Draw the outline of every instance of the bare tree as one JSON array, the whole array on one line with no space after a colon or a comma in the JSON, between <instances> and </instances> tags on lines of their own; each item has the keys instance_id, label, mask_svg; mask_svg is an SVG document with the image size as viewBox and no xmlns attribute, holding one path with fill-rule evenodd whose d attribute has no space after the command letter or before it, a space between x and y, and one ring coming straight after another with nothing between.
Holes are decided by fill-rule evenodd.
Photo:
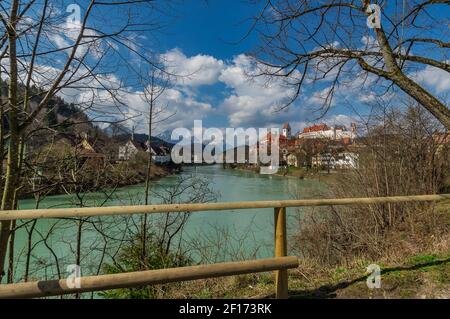
<instances>
[{"instance_id":1,"label":"bare tree","mask_svg":"<svg viewBox=\"0 0 450 319\"><path fill-rule=\"evenodd\" d=\"M404 1L400 0L388 1L352 0L331 0L327 1L305 0L266 0L260 13L255 19L252 29L257 31L262 40L261 49L256 54L258 61L262 63L261 74L271 77L289 78L289 83L295 87L294 93L287 105L293 102L301 93L301 88L311 81L326 80L331 83L323 95L323 110L327 111L340 83L346 81L354 81L356 75L364 81L375 78L381 91L389 90L394 85L416 100L446 127L450 130L450 111L446 102L440 97L434 95L420 84L414 73L426 67L435 68L444 72L450 72L448 61L448 19L439 13L440 10L448 10L449 0ZM376 8L381 8L380 20L376 21ZM368 23L373 25L373 28L368 27ZM380 22L380 26L373 22Z\"/></svg>"},{"instance_id":2,"label":"bare tree","mask_svg":"<svg viewBox=\"0 0 450 319\"><path fill-rule=\"evenodd\" d=\"M132 271L184 266L192 262L187 250L184 235L184 230L191 214L187 212L168 212L164 214L152 214L149 230L145 237L147 242L145 246L147 250L144 261L142 257L142 223L134 216L123 217L127 225L123 232L125 237L123 244L114 256L110 256L112 263L105 263L104 268L105 273L125 272ZM205 178L192 175L181 175L170 185L162 185L156 190L152 190L151 194L157 202L164 204L191 203L203 203L215 201L218 195L211 189L210 181ZM149 286L137 289L121 289L104 293L107 298L121 297L144 298L154 297L158 288ZM162 291L169 290L162 287Z\"/></svg>"},{"instance_id":3,"label":"bare tree","mask_svg":"<svg viewBox=\"0 0 450 319\"><path fill-rule=\"evenodd\" d=\"M449 156L448 133L435 133L439 123L418 104L408 105L406 109L377 101L373 108L372 119L366 125L367 135L360 138L353 150L359 154L358 167L349 170L330 183L327 196L342 198L351 197L376 197L418 194L434 194L442 192L448 186L449 164ZM385 203L381 204L309 209L305 211L299 211L297 240L294 245L304 256L313 258L324 264L335 263L368 256L372 258L390 256L407 252L411 254L433 246L448 234L448 223L444 222L445 217L439 212L434 203Z\"/></svg>"},{"instance_id":4,"label":"bare tree","mask_svg":"<svg viewBox=\"0 0 450 319\"><path fill-rule=\"evenodd\" d=\"M148 83L144 82L144 86L143 93L141 97L147 106L148 136L147 145L148 143L147 166L145 182L145 196L144 201L145 205L149 204L150 181L151 177L152 157L152 137L153 125L165 120L171 116L164 113L168 105L161 104L159 100L168 87L169 81L169 77L166 73L154 68L149 72ZM148 215L144 213L142 224L142 260L145 260L147 236Z\"/></svg>"},{"instance_id":5,"label":"bare tree","mask_svg":"<svg viewBox=\"0 0 450 319\"><path fill-rule=\"evenodd\" d=\"M57 8L57 3L46 0L40 1L25 1L13 0L0 4L0 56L2 76L7 79L7 102L2 104L0 115L2 115L0 137L3 148L3 138L8 146L4 153L7 159L2 188L1 210L16 209L18 192L23 182L21 177L27 133L34 127L42 125L41 116L56 95L71 91L84 90L88 98L80 102L84 110L95 116L102 112L106 101L112 101L118 115L123 114L121 108L124 104L120 95L124 90L122 82L112 80L110 75L114 72L123 71L130 75L137 71L129 61L141 61L152 65L153 54L135 39L138 35L151 34L159 27L155 9L156 3L151 0L102 1L90 0L85 7L65 7L64 2L60 2L64 9ZM8 243L14 221L2 221L0 233L0 283L4 275L4 268ZM4 117L8 119L6 127L3 122Z\"/></svg>"},{"instance_id":6,"label":"bare tree","mask_svg":"<svg viewBox=\"0 0 450 319\"><path fill-rule=\"evenodd\" d=\"M148 205L149 190L151 171L151 164L152 160L151 145L152 140L151 137L154 127L153 126L166 120L174 115L166 112L167 107L168 105L163 104L159 101L162 96L168 87L169 83L169 75L156 69L151 69L149 76L148 83L144 88L142 98L148 108L146 112L148 127L148 139L147 141L149 149L148 156L146 177L145 194L145 205Z\"/></svg>"}]
</instances>

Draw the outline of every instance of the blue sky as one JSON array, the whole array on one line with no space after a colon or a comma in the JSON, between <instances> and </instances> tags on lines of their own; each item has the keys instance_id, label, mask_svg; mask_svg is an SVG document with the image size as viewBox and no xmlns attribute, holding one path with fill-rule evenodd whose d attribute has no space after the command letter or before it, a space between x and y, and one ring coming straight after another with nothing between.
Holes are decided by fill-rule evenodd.
<instances>
[{"instance_id":1,"label":"blue sky","mask_svg":"<svg viewBox=\"0 0 450 319\"><path fill-rule=\"evenodd\" d=\"M250 18L256 16L261 5L238 0L225 1L213 0L207 1L185 0L176 5L173 15L159 37L160 52L178 52L187 58L180 63L184 63L199 56L213 58L223 63L223 68L217 80L210 83L188 88L197 101L208 103L212 108L202 118L205 126L225 127L230 126L277 126L286 121L290 122L296 131L314 122L326 121L330 124L342 124L347 125L354 119L358 119L358 115L365 115L369 109L366 104L375 95L377 91L358 89L351 83L348 88L342 88L347 93L345 98L337 99L333 106L324 118L320 120L315 120L322 113L310 111L319 109L322 102L317 97L328 85L318 84L306 88L299 100L287 110L280 112L269 112L271 105L280 103L275 99L270 102L272 96L263 94L265 90L263 85L255 85L256 89L238 87L240 82L232 76L231 69L246 66L245 62L241 62L243 55L256 49L259 43L255 33L246 36L252 22ZM438 94L444 94L450 87L450 80L448 75L441 72L436 77L435 70L422 70L421 76L425 79L425 85ZM437 7L433 13L440 17L445 16L445 11ZM274 96L278 96L278 90L283 90L281 85L272 92ZM260 102L266 106L251 106L248 104ZM246 112L238 108L248 108L250 112ZM261 93L262 101L258 97L258 88ZM362 46L364 34L360 34ZM367 99L359 95L367 93ZM386 10L392 10L389 6ZM196 113L192 112L194 118Z\"/></svg>"},{"instance_id":2,"label":"blue sky","mask_svg":"<svg viewBox=\"0 0 450 319\"><path fill-rule=\"evenodd\" d=\"M259 4L236 0L228 1L211 0L211 1L186 0L179 2L181 5L175 5L166 25L160 32L156 42L161 52L172 52L176 51L182 54L188 59L194 59L199 56L210 57L222 62L227 67L231 68L236 67L236 59L256 49L258 45L258 39L255 33L247 34L252 24L251 18L255 16L260 8ZM258 116L258 108L254 109L253 117L244 112L242 121L237 120L225 110L226 102L237 103L239 99L245 99L247 92L236 92L236 88L231 83L233 79L226 80L220 79L212 83L197 86L189 89L193 91L198 101L211 104L211 109L206 116L199 118L203 120L205 126L224 127L237 125L246 127L255 126L278 126L286 121L290 121L295 130L300 129L316 118L320 114L308 112L297 103L291 106L289 110L277 112L268 112L263 116ZM350 121L344 114L349 111L337 107L330 111L330 115L334 115L332 121L343 121L346 125ZM248 107L248 103L257 102L252 93L247 103L243 103L243 107ZM181 75L190 73L181 71ZM262 92L265 87L258 87ZM235 117L241 116L238 113Z\"/></svg>"},{"instance_id":3,"label":"blue sky","mask_svg":"<svg viewBox=\"0 0 450 319\"><path fill-rule=\"evenodd\" d=\"M254 16L259 5L251 4L245 1L235 0L228 1L212 0L208 1L198 0L184 0L181 5L175 6L173 15L169 20L165 31L161 38L162 49L169 50L178 46L186 55L190 56L198 54L208 54L223 60L230 59L234 56L251 50L257 45L257 40L254 34L242 41L240 41L247 33L251 24L249 18Z\"/></svg>"},{"instance_id":4,"label":"blue sky","mask_svg":"<svg viewBox=\"0 0 450 319\"><path fill-rule=\"evenodd\" d=\"M324 122L331 125L335 124L348 125L354 118L358 119L358 113L365 116L369 109L367 105L380 91L374 88L379 85L372 76L363 85L363 77L358 73L346 78L345 85L339 87L340 97L334 99L332 107L322 119L316 120L322 114L316 110L323 104L323 94L330 85L329 80L307 83L298 100L288 108L281 111L275 112L292 92L293 88L278 80L268 83L265 79L259 78L249 81L246 75L255 73L254 65L247 54L258 48L259 40L254 32L244 38L252 23L250 19L257 14L260 5L240 0L175 0L170 8L163 6L163 13L154 15L155 21L163 23L163 27L149 36L128 38L130 46L138 44L162 56L163 63L171 73L181 75L171 85L160 101L161 105L166 105L169 113L176 113L169 119L156 126L154 134L177 127L192 127L194 120L203 120L205 127L278 127L288 120L295 131L313 123ZM129 92L123 95L123 101L129 106L125 113L136 118L127 124L136 126L138 131L145 131L145 106L139 97L141 89L127 72L129 66L111 58L108 62L109 75L105 75L106 81L126 86ZM444 97L450 90L450 77L448 73L431 68L422 68L410 73L434 93ZM119 10L114 12L94 14L94 18L91 23L107 30L112 30L123 21L123 12ZM354 33L354 45L363 47L374 43L373 32L363 26L360 33ZM67 100L79 101L91 97L93 93L65 89L62 93ZM63 47L66 42L70 42L66 35L55 35L49 39L57 47ZM64 8L71 0L60 0L56 6L64 13ZM58 60L46 61L53 67L58 68ZM87 1L76 1L84 11ZM154 16L146 17L147 11L146 12L134 12L152 20ZM436 13L438 17L445 17L445 9ZM447 29L433 29L438 36ZM129 53L129 63L133 65L133 55ZM99 104L107 106L107 97ZM364 18L358 22L365 26ZM92 64L96 61L95 54L92 58ZM313 44L307 43L310 48Z\"/></svg>"},{"instance_id":5,"label":"blue sky","mask_svg":"<svg viewBox=\"0 0 450 319\"><path fill-rule=\"evenodd\" d=\"M160 38L161 51L168 51L177 48L187 56L207 55L223 61L231 61L234 57L252 50L257 46L258 42L255 33L247 34L252 22L249 18L254 16L259 6L245 1L236 0L228 1L219 1L187 0L181 1L182 5L174 6L174 12L168 20L167 26L162 30ZM211 103L213 108L217 108L223 99L229 94L229 90L223 82L217 82L213 84L198 87L199 95L204 95L205 100ZM225 127L230 124L227 117L219 113L214 112L202 120L206 126Z\"/></svg>"}]
</instances>

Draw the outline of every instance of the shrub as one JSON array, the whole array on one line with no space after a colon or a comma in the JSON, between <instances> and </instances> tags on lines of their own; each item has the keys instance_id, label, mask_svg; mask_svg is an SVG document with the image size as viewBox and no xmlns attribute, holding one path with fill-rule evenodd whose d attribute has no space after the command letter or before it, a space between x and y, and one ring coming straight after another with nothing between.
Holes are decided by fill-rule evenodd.
<instances>
[{"instance_id":1,"label":"shrub","mask_svg":"<svg viewBox=\"0 0 450 319\"><path fill-rule=\"evenodd\" d=\"M146 255L143 262L142 256L141 239L136 236L136 239L122 246L117 256L112 263L106 263L103 268L104 273L110 274L128 272L179 267L190 265L192 261L186 256L188 255L178 251L176 253L170 252L166 252L157 241L153 235L147 240L146 251ZM169 291L173 284L162 286L148 286L135 288L117 289L101 293L102 297L114 299L118 298L145 299L155 298Z\"/></svg>"},{"instance_id":2,"label":"shrub","mask_svg":"<svg viewBox=\"0 0 450 319\"><path fill-rule=\"evenodd\" d=\"M383 113L383 120L368 128L368 133L357 147L360 157L359 167L351 172L341 174L331 187L334 197L375 197L405 195L434 194L442 191L449 173L449 153L448 144L443 143L436 138L439 127L434 126L432 119L419 108L410 106L405 112L393 111ZM301 220L295 247L304 255L316 259L323 264L333 264L356 258L375 258L400 255L404 252L414 252L430 246L437 240L448 234L449 225L442 213L437 212L434 203L391 203L385 204L342 206L329 209L321 209L305 213Z\"/></svg>"}]
</instances>

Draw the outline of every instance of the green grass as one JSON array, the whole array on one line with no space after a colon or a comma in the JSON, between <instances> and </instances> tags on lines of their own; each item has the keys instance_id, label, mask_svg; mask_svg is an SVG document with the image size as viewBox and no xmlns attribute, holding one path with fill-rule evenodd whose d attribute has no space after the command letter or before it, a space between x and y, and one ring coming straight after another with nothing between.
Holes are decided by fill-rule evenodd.
<instances>
[{"instance_id":1,"label":"green grass","mask_svg":"<svg viewBox=\"0 0 450 319\"><path fill-rule=\"evenodd\" d=\"M361 260L345 267L341 266L330 269L323 269L315 274L308 273L308 280L292 271L289 280L290 294L292 298L418 298L450 298L448 294L450 287L450 253L446 254L423 254L407 257L403 263L390 264L386 263L379 263L382 271L381 278L383 286L379 289L369 289L366 283L367 275L366 266L372 263L378 263L373 261ZM274 288L272 282L266 282L257 289L266 292L266 296L271 296ZM247 291L247 295L252 292Z\"/></svg>"},{"instance_id":2,"label":"green grass","mask_svg":"<svg viewBox=\"0 0 450 319\"><path fill-rule=\"evenodd\" d=\"M343 285L342 289L337 288L333 293L338 297L353 298L420 298L424 296L429 298L445 296L450 297L447 294L450 287L450 254L421 254L407 258L403 264L397 265L381 265L382 273L381 275L382 285L381 289L375 289L371 290L367 288L365 280L365 275L362 270L354 269L347 269L339 267L334 270L334 274L330 279L328 285L337 287L341 284L356 279L354 283L347 285Z\"/></svg>"},{"instance_id":3,"label":"green grass","mask_svg":"<svg viewBox=\"0 0 450 319\"><path fill-rule=\"evenodd\" d=\"M391 263L387 261L382 261L360 259L351 263L330 268L320 267L312 262L302 262L303 266L298 269L289 271L289 292L291 298L442 298L450 298L450 253L436 253L424 253L404 258L403 262ZM192 283L183 285L184 289L175 289L183 295L177 295L173 297L206 298L274 298L274 272L260 273L214 279L214 280L197 284ZM379 264L382 270L381 279L381 289L368 289L366 282L367 277L366 266L373 263Z\"/></svg>"},{"instance_id":4,"label":"green grass","mask_svg":"<svg viewBox=\"0 0 450 319\"><path fill-rule=\"evenodd\" d=\"M409 258L409 262L412 264L430 263L436 261L438 258L439 257L435 254L429 254L431 255L426 254L425 255L421 255L413 256Z\"/></svg>"}]
</instances>

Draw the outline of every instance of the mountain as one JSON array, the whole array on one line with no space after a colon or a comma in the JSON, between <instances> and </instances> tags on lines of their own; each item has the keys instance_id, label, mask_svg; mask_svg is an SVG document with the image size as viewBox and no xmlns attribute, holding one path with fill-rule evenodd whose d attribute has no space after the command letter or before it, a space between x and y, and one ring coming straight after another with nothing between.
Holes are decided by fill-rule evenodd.
<instances>
[{"instance_id":1,"label":"mountain","mask_svg":"<svg viewBox=\"0 0 450 319\"><path fill-rule=\"evenodd\" d=\"M170 143L174 144L178 143L181 139L179 140L175 140L171 139L171 134L173 133L169 130L167 130L157 135L156 137ZM203 140L202 143L197 139L193 137L191 137L191 144L199 144L203 144L202 149L212 141L210 140ZM223 140L223 151L230 148L232 147L224 142ZM182 144L187 144L188 142L189 141L183 140Z\"/></svg>"},{"instance_id":2,"label":"mountain","mask_svg":"<svg viewBox=\"0 0 450 319\"><path fill-rule=\"evenodd\" d=\"M247 145L242 145L237 147L231 148L227 148L223 153L219 153L218 156L221 157L226 158L228 152L234 152L234 157L233 159L234 163L238 163L238 154L244 153L243 154L244 158L243 159L241 158L240 160L248 161L250 158L250 151L251 147Z\"/></svg>"},{"instance_id":3,"label":"mountain","mask_svg":"<svg viewBox=\"0 0 450 319\"><path fill-rule=\"evenodd\" d=\"M156 137L166 142L171 143L173 144L177 142L177 140L172 140L171 137L172 131L168 130L165 131L157 135Z\"/></svg>"},{"instance_id":4,"label":"mountain","mask_svg":"<svg viewBox=\"0 0 450 319\"><path fill-rule=\"evenodd\" d=\"M132 133L130 129L123 125L119 123L112 123L105 128L103 130L109 137L113 137L121 135L129 135Z\"/></svg>"},{"instance_id":5,"label":"mountain","mask_svg":"<svg viewBox=\"0 0 450 319\"><path fill-rule=\"evenodd\" d=\"M157 136L152 136L151 138L151 142L152 146L157 146L157 147L161 146L165 146L169 148L172 148L174 144L170 142L168 142L162 139ZM134 139L139 142L145 143L148 139L148 134L142 133L135 133L134 135Z\"/></svg>"}]
</instances>

